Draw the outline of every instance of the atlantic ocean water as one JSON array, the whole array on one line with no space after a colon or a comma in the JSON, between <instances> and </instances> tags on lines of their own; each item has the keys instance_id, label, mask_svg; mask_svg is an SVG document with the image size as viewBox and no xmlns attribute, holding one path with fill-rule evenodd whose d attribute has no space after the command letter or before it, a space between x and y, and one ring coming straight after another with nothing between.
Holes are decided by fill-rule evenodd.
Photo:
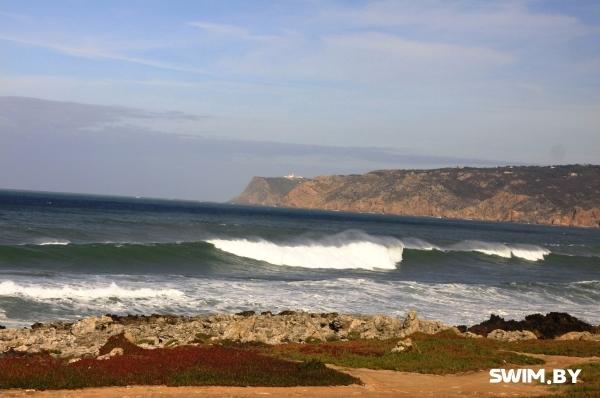
<instances>
[{"instance_id":1,"label":"atlantic ocean water","mask_svg":"<svg viewBox=\"0 0 600 398\"><path fill-rule=\"evenodd\" d=\"M512 318L535 312L566 311L591 323L600 324L600 230L466 221L256 207L181 201L13 191L0 191L0 325L19 326L54 320L73 320L91 314L147 314L156 313L193 314L296 309L309 311L401 315L414 308L424 317L454 324L471 324L487 318L492 313Z\"/></svg>"}]
</instances>

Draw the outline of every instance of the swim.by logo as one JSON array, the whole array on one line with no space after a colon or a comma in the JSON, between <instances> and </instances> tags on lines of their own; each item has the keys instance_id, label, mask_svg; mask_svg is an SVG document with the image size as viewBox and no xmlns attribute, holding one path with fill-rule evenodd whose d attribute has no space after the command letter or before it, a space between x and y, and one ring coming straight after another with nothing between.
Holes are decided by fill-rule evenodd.
<instances>
[{"instance_id":1,"label":"swim.by logo","mask_svg":"<svg viewBox=\"0 0 600 398\"><path fill-rule=\"evenodd\" d=\"M551 373L547 373L545 369L541 369L537 370L525 368L515 369L507 369L495 368L489 370L490 379L489 383L531 383L536 382L548 384L561 384L568 383L575 384L582 369L553 369Z\"/></svg>"}]
</instances>

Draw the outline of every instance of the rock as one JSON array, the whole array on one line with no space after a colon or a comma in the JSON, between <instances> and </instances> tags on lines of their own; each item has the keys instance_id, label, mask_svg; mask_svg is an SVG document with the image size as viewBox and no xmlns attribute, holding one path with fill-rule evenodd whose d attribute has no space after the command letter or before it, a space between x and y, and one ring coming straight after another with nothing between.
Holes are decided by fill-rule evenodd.
<instances>
[{"instance_id":1,"label":"rock","mask_svg":"<svg viewBox=\"0 0 600 398\"><path fill-rule=\"evenodd\" d=\"M71 333L76 336L80 336L92 333L100 326L109 323L113 322L112 318L107 316L103 316L99 317L91 317L85 318L73 324L71 328Z\"/></svg>"},{"instance_id":2,"label":"rock","mask_svg":"<svg viewBox=\"0 0 600 398\"><path fill-rule=\"evenodd\" d=\"M402 323L402 329L399 334L399 337L403 337L408 336L414 333L419 332L427 334L435 334L445 330L452 329L458 332L454 327L445 324L441 322L437 321L422 320L418 318L416 311L409 311L406 317Z\"/></svg>"},{"instance_id":3,"label":"rock","mask_svg":"<svg viewBox=\"0 0 600 398\"><path fill-rule=\"evenodd\" d=\"M508 166L496 168L452 168L421 170L381 170L360 175L343 176L335 175L311 178L253 177L244 191L231 202L245 204L393 214L403 215L486 220L588 227L600 228L600 165L595 165L534 166Z\"/></svg>"},{"instance_id":4,"label":"rock","mask_svg":"<svg viewBox=\"0 0 600 398\"><path fill-rule=\"evenodd\" d=\"M526 316L524 320L520 321L510 320L506 321L502 317L492 314L489 319L477 325L472 326L468 330L473 333L479 334L484 336L496 329L500 329L508 331L524 330L528 330L536 334L537 338L547 339L551 339L569 332L575 331L580 332L587 331L593 333L597 330L597 328L566 313L551 312L545 315L539 314L534 314Z\"/></svg>"},{"instance_id":5,"label":"rock","mask_svg":"<svg viewBox=\"0 0 600 398\"><path fill-rule=\"evenodd\" d=\"M123 348L119 347L114 347L109 353L102 355L101 355L96 358L98 360L106 360L116 356L121 356L125 353L124 352Z\"/></svg>"},{"instance_id":6,"label":"rock","mask_svg":"<svg viewBox=\"0 0 600 398\"><path fill-rule=\"evenodd\" d=\"M296 311L286 310L281 311L278 315L295 315L296 313Z\"/></svg>"},{"instance_id":7,"label":"rock","mask_svg":"<svg viewBox=\"0 0 600 398\"><path fill-rule=\"evenodd\" d=\"M246 317L252 316L256 314L255 311L250 310L248 311L244 311L236 313L236 315Z\"/></svg>"},{"instance_id":8,"label":"rock","mask_svg":"<svg viewBox=\"0 0 600 398\"><path fill-rule=\"evenodd\" d=\"M329 322L328 327L335 332L339 332L343 327L342 323L337 319L332 320L334 321Z\"/></svg>"},{"instance_id":9,"label":"rock","mask_svg":"<svg viewBox=\"0 0 600 398\"><path fill-rule=\"evenodd\" d=\"M77 362L81 360L81 358L72 358L68 360L68 364L76 363Z\"/></svg>"},{"instance_id":10,"label":"rock","mask_svg":"<svg viewBox=\"0 0 600 398\"><path fill-rule=\"evenodd\" d=\"M589 332L569 332L557 337L556 336L556 340L571 340L592 341L600 341L600 334L593 334Z\"/></svg>"},{"instance_id":11,"label":"rock","mask_svg":"<svg viewBox=\"0 0 600 398\"><path fill-rule=\"evenodd\" d=\"M408 352L413 350L414 346L412 340L409 338L405 338L405 339L398 341L395 347L393 348L392 348L391 352L395 353L400 352Z\"/></svg>"},{"instance_id":12,"label":"rock","mask_svg":"<svg viewBox=\"0 0 600 398\"><path fill-rule=\"evenodd\" d=\"M0 325L0 330L6 329L6 327L2 325Z\"/></svg>"},{"instance_id":13,"label":"rock","mask_svg":"<svg viewBox=\"0 0 600 398\"><path fill-rule=\"evenodd\" d=\"M490 332L487 336L487 338L506 342L511 342L537 339L537 336L532 332L527 330L513 331L506 331L501 329L497 329Z\"/></svg>"},{"instance_id":14,"label":"rock","mask_svg":"<svg viewBox=\"0 0 600 398\"><path fill-rule=\"evenodd\" d=\"M468 338L483 338L484 336L470 332L466 331L468 332L460 333L461 336Z\"/></svg>"},{"instance_id":15,"label":"rock","mask_svg":"<svg viewBox=\"0 0 600 398\"><path fill-rule=\"evenodd\" d=\"M146 348L158 348L201 343L218 343L224 339L243 343L254 342L269 344L279 344L289 342L313 342L345 339L354 340L360 338L380 339L403 338L414 332L433 333L451 328L441 322L418 319L416 312L410 312L405 319L381 315L349 315L333 313L311 313L296 311L285 311L278 315L247 313L240 315L219 314L193 317L154 314L149 316L132 315L124 316L111 315L88 317L73 323L60 322L41 324L33 329L10 329L0 330L0 354L11 350L26 353L47 351L61 358L99 357L101 350L111 338L120 335L130 343ZM102 355L108 354L103 350Z\"/></svg>"}]
</instances>

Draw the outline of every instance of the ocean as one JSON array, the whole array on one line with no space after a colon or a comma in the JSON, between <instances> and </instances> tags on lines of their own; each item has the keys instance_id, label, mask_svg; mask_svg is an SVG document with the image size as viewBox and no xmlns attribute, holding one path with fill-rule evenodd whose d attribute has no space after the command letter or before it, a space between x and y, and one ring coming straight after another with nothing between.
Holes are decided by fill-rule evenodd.
<instances>
[{"instance_id":1,"label":"ocean","mask_svg":"<svg viewBox=\"0 0 600 398\"><path fill-rule=\"evenodd\" d=\"M13 191L0 191L0 325L20 326L56 320L75 320L86 315L171 313L184 314L232 313L247 310L278 312L286 309L327 312L403 315L413 308L424 317L454 324L475 324L495 314L514 319L535 312L563 311L595 324L600 323L600 230L351 213L244 206L184 201Z\"/></svg>"}]
</instances>

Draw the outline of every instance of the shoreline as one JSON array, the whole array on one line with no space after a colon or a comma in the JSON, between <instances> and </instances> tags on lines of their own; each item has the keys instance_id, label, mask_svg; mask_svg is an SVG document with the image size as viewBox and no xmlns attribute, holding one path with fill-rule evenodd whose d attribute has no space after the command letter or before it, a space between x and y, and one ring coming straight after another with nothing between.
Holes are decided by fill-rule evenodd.
<instances>
[{"instance_id":1,"label":"shoreline","mask_svg":"<svg viewBox=\"0 0 600 398\"><path fill-rule=\"evenodd\" d=\"M477 325L458 327L420 318L412 310L403 318L375 315L318 314L288 310L278 314L246 312L235 314L189 317L167 315L129 316L108 315L85 318L75 322L35 323L29 329L0 329L0 395L12 398L28 396L51 398L121 398L125 396L173 398L188 397L254 397L263 395L309 397L317 396L424 397L500 396L531 397L555 392L553 387L538 383L490 384L489 368L563 369L574 365L584 368L581 379L586 383L600 378L600 326L593 326L564 313L532 314L518 321L493 316Z\"/></svg>"},{"instance_id":2,"label":"shoreline","mask_svg":"<svg viewBox=\"0 0 600 398\"><path fill-rule=\"evenodd\" d=\"M415 311L409 311L404 318L382 315L356 315L332 313L314 313L287 310L279 313L246 311L235 314L222 314L191 316L167 315L108 315L87 317L71 322L34 323L28 328L0 328L0 354L11 351L29 354L48 352L57 357L66 358L97 357L102 346L113 336L122 335L129 341L143 348L150 349L181 346L191 344L219 344L223 342L248 343L275 345L290 343L317 343L341 341L403 339L415 333L432 335L449 330L459 336L471 338L486 338L502 341L513 341L539 339L600 340L600 325L591 325L566 313L530 314L520 321L507 320L492 314L489 319L475 325L450 325L439 321L420 318Z\"/></svg>"}]
</instances>

